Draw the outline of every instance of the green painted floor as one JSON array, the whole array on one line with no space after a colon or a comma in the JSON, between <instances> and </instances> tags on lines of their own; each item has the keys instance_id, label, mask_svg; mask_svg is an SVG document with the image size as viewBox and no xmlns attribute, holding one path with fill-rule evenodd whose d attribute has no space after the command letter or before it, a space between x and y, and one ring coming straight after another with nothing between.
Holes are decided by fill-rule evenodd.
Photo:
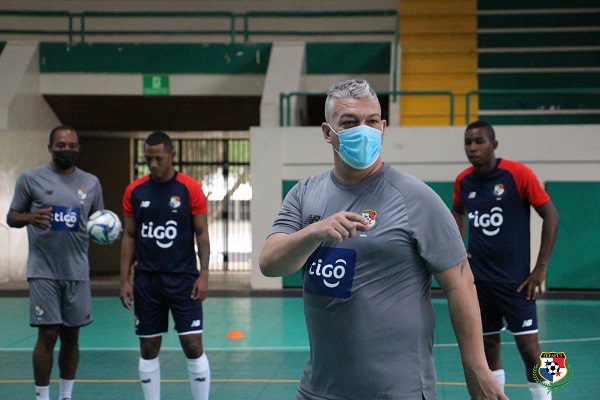
<instances>
[{"instance_id":1,"label":"green painted floor","mask_svg":"<svg viewBox=\"0 0 600 400\"><path fill-rule=\"evenodd\" d=\"M308 343L300 298L209 298L205 302L204 346L212 368L211 400L281 400L294 398L297 384L308 356ZM138 341L133 332L133 315L123 308L117 298L95 298L93 302L94 323L82 329L80 339L81 354L74 400L93 400L97 399L124 400L144 399L137 379ZM538 304L542 347L544 351L565 352L573 373L571 381L554 395L554 400L600 400L600 382L597 378L596 363L600 355L600 301L570 300L540 300ZM0 400L30 400L34 398L31 365L31 352L38 331L28 326L28 298L0 297ZM435 356L438 379L438 400L468 399L459 354L448 317L446 300L436 299L434 303L437 316ZM162 389L163 399L191 399L185 362L175 332L171 331L164 339L161 355ZM511 336L505 333L502 352L506 373L506 392L510 399L530 399L524 375L524 369ZM52 398L56 398L58 372L55 365L51 390ZM242 339L232 340L225 336L233 330L239 330L246 336Z\"/></svg>"}]
</instances>

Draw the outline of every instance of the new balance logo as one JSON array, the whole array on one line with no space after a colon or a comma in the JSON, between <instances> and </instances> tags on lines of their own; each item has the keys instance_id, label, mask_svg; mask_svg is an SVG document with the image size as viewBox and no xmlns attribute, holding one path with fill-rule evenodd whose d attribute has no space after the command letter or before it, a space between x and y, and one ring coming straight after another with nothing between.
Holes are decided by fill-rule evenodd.
<instances>
[{"instance_id":1,"label":"new balance logo","mask_svg":"<svg viewBox=\"0 0 600 400\"><path fill-rule=\"evenodd\" d=\"M150 205L150 201L142 201L140 205L140 208L148 208Z\"/></svg>"},{"instance_id":2,"label":"new balance logo","mask_svg":"<svg viewBox=\"0 0 600 400\"><path fill-rule=\"evenodd\" d=\"M141 382L143 384L147 384L151 383L151 378L147 378L149 379L142 379Z\"/></svg>"},{"instance_id":3,"label":"new balance logo","mask_svg":"<svg viewBox=\"0 0 600 400\"><path fill-rule=\"evenodd\" d=\"M316 215L310 214L306 220L305 223L305 225L309 225L320 220L321 218L321 216L320 215Z\"/></svg>"},{"instance_id":4,"label":"new balance logo","mask_svg":"<svg viewBox=\"0 0 600 400\"><path fill-rule=\"evenodd\" d=\"M200 377L202 378L196 378L195 381L200 382L205 382L206 380L206 378L204 377Z\"/></svg>"},{"instance_id":5,"label":"new balance logo","mask_svg":"<svg viewBox=\"0 0 600 400\"><path fill-rule=\"evenodd\" d=\"M191 327L200 327L200 320L195 320L191 323Z\"/></svg>"},{"instance_id":6,"label":"new balance logo","mask_svg":"<svg viewBox=\"0 0 600 400\"><path fill-rule=\"evenodd\" d=\"M523 327L528 327L532 326L533 322L532 319L527 319L529 320L524 320L522 326Z\"/></svg>"}]
</instances>

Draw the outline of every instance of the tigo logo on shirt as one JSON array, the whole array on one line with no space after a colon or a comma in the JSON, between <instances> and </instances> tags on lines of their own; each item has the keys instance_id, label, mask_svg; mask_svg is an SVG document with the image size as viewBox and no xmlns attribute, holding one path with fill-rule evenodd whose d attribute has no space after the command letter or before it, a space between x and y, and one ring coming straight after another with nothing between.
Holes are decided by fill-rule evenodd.
<instances>
[{"instance_id":1,"label":"tigo logo on shirt","mask_svg":"<svg viewBox=\"0 0 600 400\"><path fill-rule=\"evenodd\" d=\"M51 230L56 231L70 231L77 232L80 218L81 210L78 208L72 207L56 206L52 206L52 213Z\"/></svg>"},{"instance_id":2,"label":"tigo logo on shirt","mask_svg":"<svg viewBox=\"0 0 600 400\"><path fill-rule=\"evenodd\" d=\"M498 207L493 207L490 211L490 213L479 213L479 211L470 212L468 215L468 218L473 221L473 226L478 229L481 229L485 235L489 236L493 236L499 233L503 220L502 208Z\"/></svg>"},{"instance_id":3,"label":"tigo logo on shirt","mask_svg":"<svg viewBox=\"0 0 600 400\"><path fill-rule=\"evenodd\" d=\"M356 262L356 251L352 249L348 249L327 247L321 247L309 260L305 266L304 279L304 288L305 292L318 295L345 299L350 297L351 293Z\"/></svg>"},{"instance_id":4,"label":"tigo logo on shirt","mask_svg":"<svg viewBox=\"0 0 600 400\"><path fill-rule=\"evenodd\" d=\"M160 247L164 249L171 247L175 238L176 238L178 233L177 226L177 222L172 220L168 220L164 226L159 225L155 226L153 222L146 223L142 223L141 232L142 238L156 239L156 244Z\"/></svg>"}]
</instances>

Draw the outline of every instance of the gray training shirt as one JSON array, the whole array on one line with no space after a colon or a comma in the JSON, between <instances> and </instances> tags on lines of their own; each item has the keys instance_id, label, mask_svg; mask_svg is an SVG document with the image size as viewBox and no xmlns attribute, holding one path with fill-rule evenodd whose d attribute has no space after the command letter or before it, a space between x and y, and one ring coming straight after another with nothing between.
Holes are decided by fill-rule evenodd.
<instances>
[{"instance_id":1,"label":"gray training shirt","mask_svg":"<svg viewBox=\"0 0 600 400\"><path fill-rule=\"evenodd\" d=\"M27 264L27 278L44 278L62 280L89 281L89 267L88 254L89 236L86 231L87 218L97 210L104 208L101 186L97 177L78 168L70 175L59 174L49 164L27 170L18 178L10 208L20 212L32 212L43 208L52 207L52 220L50 229L42 230L30 224L26 226L29 242L29 250Z\"/></svg>"},{"instance_id":2,"label":"gray training shirt","mask_svg":"<svg viewBox=\"0 0 600 400\"><path fill-rule=\"evenodd\" d=\"M300 181L287 195L270 233L292 233L342 210L355 212L371 219L371 230L341 242L326 241L314 252L303 267L304 307L310 345L310 356L299 387L298 399L433 399L436 394L436 378L432 355L434 315L430 294L432 273L445 271L466 259L466 252L456 224L449 210L435 192L418 179L386 166L364 181L353 185L345 185L339 182L331 171Z\"/></svg>"}]
</instances>

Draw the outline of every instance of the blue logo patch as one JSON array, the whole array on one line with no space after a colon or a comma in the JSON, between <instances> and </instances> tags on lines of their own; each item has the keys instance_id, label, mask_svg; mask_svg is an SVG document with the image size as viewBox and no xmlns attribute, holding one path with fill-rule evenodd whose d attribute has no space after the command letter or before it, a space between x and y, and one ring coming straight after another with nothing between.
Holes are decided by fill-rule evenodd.
<instances>
[{"instance_id":1,"label":"blue logo patch","mask_svg":"<svg viewBox=\"0 0 600 400\"><path fill-rule=\"evenodd\" d=\"M304 277L304 292L317 295L345 299L349 298L351 294L357 254L355 250L349 249L326 247L321 247L314 253L305 266Z\"/></svg>"},{"instance_id":2,"label":"blue logo patch","mask_svg":"<svg viewBox=\"0 0 600 400\"><path fill-rule=\"evenodd\" d=\"M74 207L54 206L52 208L52 213L51 230L56 231L78 231L81 212L79 208Z\"/></svg>"}]
</instances>

